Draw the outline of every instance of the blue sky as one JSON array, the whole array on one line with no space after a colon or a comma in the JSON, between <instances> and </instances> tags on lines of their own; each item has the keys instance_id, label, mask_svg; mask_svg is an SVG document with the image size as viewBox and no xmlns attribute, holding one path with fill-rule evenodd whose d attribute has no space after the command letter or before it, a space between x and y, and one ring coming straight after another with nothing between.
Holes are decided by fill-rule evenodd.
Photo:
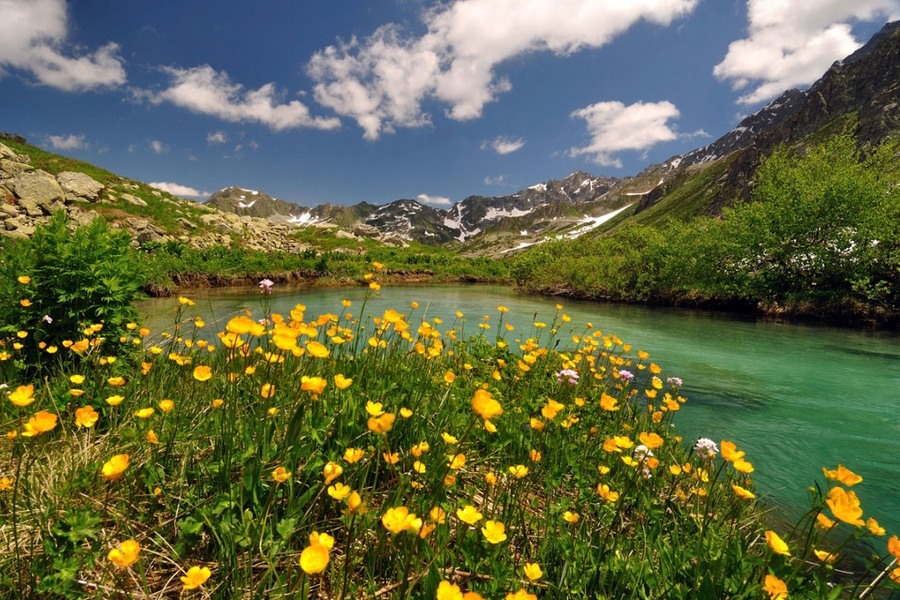
<instances>
[{"instance_id":1,"label":"blue sky","mask_svg":"<svg viewBox=\"0 0 900 600\"><path fill-rule=\"evenodd\" d=\"M24 135L32 143L185 196L200 197L231 184L258 190L297 204L385 202L414 197L440 208L474 194L501 195L578 170L609 176L634 175L648 165L712 141L787 88L808 86L834 62L852 52L888 21L900 18L900 0L455 0L260 0L256 1L0 0L0 129Z\"/></svg>"}]
</instances>

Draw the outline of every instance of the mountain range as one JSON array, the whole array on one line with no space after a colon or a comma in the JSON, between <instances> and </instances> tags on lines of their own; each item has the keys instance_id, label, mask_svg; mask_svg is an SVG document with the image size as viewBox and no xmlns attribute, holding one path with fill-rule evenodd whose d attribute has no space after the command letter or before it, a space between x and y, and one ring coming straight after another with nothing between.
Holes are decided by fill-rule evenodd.
<instances>
[{"instance_id":1,"label":"mountain range","mask_svg":"<svg viewBox=\"0 0 900 600\"><path fill-rule=\"evenodd\" d=\"M807 90L790 89L714 142L649 167L633 177L600 177L579 171L558 180L552 179L502 197L470 196L443 211L408 198L377 206L364 202L349 207L329 204L305 207L275 199L260 191L229 187L215 193L204 203L219 210L291 224L336 227L360 236L456 247L465 253L497 255L532 245L550 237L576 237L589 231L610 228L630 217L648 221L664 218L688 218L698 214L715 215L730 203L748 198L753 175L760 163L777 145L799 143L835 127L852 126L860 148L865 148L900 130L900 23L892 21L855 53L836 63Z\"/></svg>"}]
</instances>

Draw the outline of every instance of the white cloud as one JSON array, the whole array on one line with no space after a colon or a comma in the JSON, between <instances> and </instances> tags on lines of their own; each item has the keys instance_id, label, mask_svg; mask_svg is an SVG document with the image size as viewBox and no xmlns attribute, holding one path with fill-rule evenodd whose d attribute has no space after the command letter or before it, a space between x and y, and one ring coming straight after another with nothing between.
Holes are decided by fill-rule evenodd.
<instances>
[{"instance_id":1,"label":"white cloud","mask_svg":"<svg viewBox=\"0 0 900 600\"><path fill-rule=\"evenodd\" d=\"M151 186L178 197L186 197L195 198L206 197L210 195L208 192L200 191L195 188L171 182L154 182L149 184Z\"/></svg>"},{"instance_id":2,"label":"white cloud","mask_svg":"<svg viewBox=\"0 0 900 600\"><path fill-rule=\"evenodd\" d=\"M88 146L85 136L82 134L71 134L66 136L62 135L51 135L47 136L47 139L52 148L60 150L65 150L86 149Z\"/></svg>"},{"instance_id":3,"label":"white cloud","mask_svg":"<svg viewBox=\"0 0 900 600\"><path fill-rule=\"evenodd\" d=\"M486 150L490 149L500 155L505 155L515 152L523 147L526 143L523 138L513 139L502 136L499 136L492 140L484 140L480 146L482 150Z\"/></svg>"},{"instance_id":4,"label":"white cloud","mask_svg":"<svg viewBox=\"0 0 900 600\"><path fill-rule=\"evenodd\" d=\"M159 154L165 153L168 149L161 141L157 140L152 140L150 143L150 148L154 153Z\"/></svg>"},{"instance_id":5,"label":"white cloud","mask_svg":"<svg viewBox=\"0 0 900 600\"><path fill-rule=\"evenodd\" d=\"M805 0L748 0L749 34L747 38L732 42L724 59L714 67L713 73L718 79L731 81L734 90L750 89L738 98L739 103L752 105L774 98L790 87L805 87L817 80L834 61L846 57L862 44L854 38L849 21L891 20L900 17L900 3L896 0L819 0L812 2Z\"/></svg>"},{"instance_id":6,"label":"white cloud","mask_svg":"<svg viewBox=\"0 0 900 600\"><path fill-rule=\"evenodd\" d=\"M649 103L638 102L627 106L617 101L596 103L572 112L570 116L585 119L591 141L586 146L569 149L568 153L570 157L587 156L598 165L621 168L622 163L614 154L626 150L645 150L658 143L676 139L679 134L667 123L671 119L678 118L680 114L677 108L668 101Z\"/></svg>"},{"instance_id":7,"label":"white cloud","mask_svg":"<svg viewBox=\"0 0 900 600\"><path fill-rule=\"evenodd\" d=\"M449 206L453 204L450 199L445 197L437 196L433 196L426 194L420 194L416 197L420 202L437 206Z\"/></svg>"},{"instance_id":8,"label":"white cloud","mask_svg":"<svg viewBox=\"0 0 900 600\"><path fill-rule=\"evenodd\" d=\"M679 139L687 140L702 139L707 139L713 137L708 132L701 128L694 131L690 133L682 133L677 135Z\"/></svg>"},{"instance_id":9,"label":"white cloud","mask_svg":"<svg viewBox=\"0 0 900 600\"><path fill-rule=\"evenodd\" d=\"M420 127L431 123L431 117L421 106L427 100L435 100L446 105L448 118L464 121L480 117L486 103L495 101L498 95L511 89L511 82L494 71L503 61L535 51L548 51L561 55L603 46L642 19L665 26L692 11L699 0L481 0L457 0L425 11L422 18L427 31L420 37L408 36L395 24L384 25L363 41L355 39L328 47L314 54L307 66L308 75L317 82L313 90L316 101L341 115L353 118L363 130L365 139L373 140L400 127Z\"/></svg>"},{"instance_id":10,"label":"white cloud","mask_svg":"<svg viewBox=\"0 0 900 600\"><path fill-rule=\"evenodd\" d=\"M273 83L266 84L255 90L245 90L243 85L232 82L227 73L215 71L209 64L188 69L168 67L163 69L171 78L170 87L159 93L141 91L136 95L147 98L154 103L169 102L195 113L209 115L231 122L254 122L263 124L275 131L301 127L324 129L334 129L340 126L340 120L336 118L312 117L307 106L296 100L280 104L278 93Z\"/></svg>"},{"instance_id":11,"label":"white cloud","mask_svg":"<svg viewBox=\"0 0 900 600\"><path fill-rule=\"evenodd\" d=\"M0 77L4 76L8 68L30 72L39 84L46 85L65 91L81 91L105 87L115 87L125 83L126 77L122 59L118 56L119 46L114 43L108 43L93 52L77 56L66 52L65 43L68 33L68 19L65 0L0 0L0 59Z\"/></svg>"},{"instance_id":12,"label":"white cloud","mask_svg":"<svg viewBox=\"0 0 900 600\"><path fill-rule=\"evenodd\" d=\"M208 141L206 142L212 144L214 143L219 144L223 144L227 142L227 137L225 132L221 130L217 131L208 133L206 140Z\"/></svg>"},{"instance_id":13,"label":"white cloud","mask_svg":"<svg viewBox=\"0 0 900 600\"><path fill-rule=\"evenodd\" d=\"M490 186L501 186L507 183L507 175L499 175L494 177L490 176L485 176L483 183Z\"/></svg>"}]
</instances>

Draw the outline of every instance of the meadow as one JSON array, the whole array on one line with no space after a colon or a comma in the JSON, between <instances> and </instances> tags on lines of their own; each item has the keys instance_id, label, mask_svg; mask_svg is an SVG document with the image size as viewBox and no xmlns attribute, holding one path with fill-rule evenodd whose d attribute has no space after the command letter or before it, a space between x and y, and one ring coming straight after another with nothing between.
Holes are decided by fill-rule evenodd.
<instances>
[{"instance_id":1,"label":"meadow","mask_svg":"<svg viewBox=\"0 0 900 600\"><path fill-rule=\"evenodd\" d=\"M309 315L302 304L281 315L269 309L270 280L259 282L259 308L210 324L195 315L190 297L172 298L172 326L151 332L132 319L127 293L108 301L100 319L96 307L47 323L52 270L38 262L7 263L4 298L16 298L15 320L8 316L0 363L6 395L0 408L0 593L5 597L64 598L506 598L808 598L887 597L900 587L900 539L864 511L853 488L866 485L847 465L824 465L821 479L809 482L810 508L796 523L774 518L754 492L752 457L726 439L682 440L672 423L674 413L691 408L679 381L653 360L653 348L635 348L611 332L573 321L558 304L549 320L513 329L504 306L486 308L483 314L458 314L452 322L426 317L416 302L369 315L365 304L380 288L386 265L374 262L362 279L369 292L363 302L344 301L330 313ZM115 259L114 244L103 251L103 260Z\"/></svg>"}]
</instances>

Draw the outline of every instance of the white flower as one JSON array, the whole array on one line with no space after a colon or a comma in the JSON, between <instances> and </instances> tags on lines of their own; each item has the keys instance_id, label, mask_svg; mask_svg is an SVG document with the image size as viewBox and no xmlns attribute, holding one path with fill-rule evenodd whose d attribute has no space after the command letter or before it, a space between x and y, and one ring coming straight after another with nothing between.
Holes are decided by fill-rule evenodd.
<instances>
[{"instance_id":1,"label":"white flower","mask_svg":"<svg viewBox=\"0 0 900 600\"><path fill-rule=\"evenodd\" d=\"M694 449L698 456L704 459L712 459L718 454L719 450L717 444L712 440L708 438L699 438L695 444Z\"/></svg>"}]
</instances>

